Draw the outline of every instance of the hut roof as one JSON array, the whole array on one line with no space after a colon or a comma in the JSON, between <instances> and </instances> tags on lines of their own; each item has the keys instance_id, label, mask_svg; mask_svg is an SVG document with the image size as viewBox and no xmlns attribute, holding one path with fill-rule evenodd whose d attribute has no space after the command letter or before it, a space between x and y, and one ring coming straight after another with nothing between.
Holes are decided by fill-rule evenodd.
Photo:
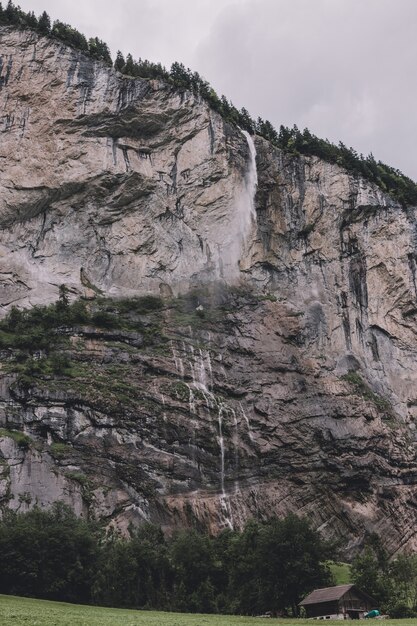
<instances>
[{"instance_id":1,"label":"hut roof","mask_svg":"<svg viewBox=\"0 0 417 626\"><path fill-rule=\"evenodd\" d=\"M300 606L320 603L333 601L338 600L344 596L347 592L356 585L350 584L344 584L346 585L341 585L314 590L299 603Z\"/></svg>"}]
</instances>

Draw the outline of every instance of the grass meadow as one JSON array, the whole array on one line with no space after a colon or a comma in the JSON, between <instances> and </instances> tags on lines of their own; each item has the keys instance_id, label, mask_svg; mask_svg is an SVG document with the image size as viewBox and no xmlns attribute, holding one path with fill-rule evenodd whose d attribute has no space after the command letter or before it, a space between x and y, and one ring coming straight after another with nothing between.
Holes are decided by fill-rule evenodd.
<instances>
[{"instance_id":1,"label":"grass meadow","mask_svg":"<svg viewBox=\"0 0 417 626\"><path fill-rule=\"evenodd\" d=\"M7 626L250 626L254 626L262 624L294 626L311 625L312 621L292 619L266 619L247 617L170 613L116 609L77 605L0 595L0 626ZM403 620L383 620L384 626L416 626L416 619L405 619ZM336 621L326 621L326 624L341 624Z\"/></svg>"}]
</instances>

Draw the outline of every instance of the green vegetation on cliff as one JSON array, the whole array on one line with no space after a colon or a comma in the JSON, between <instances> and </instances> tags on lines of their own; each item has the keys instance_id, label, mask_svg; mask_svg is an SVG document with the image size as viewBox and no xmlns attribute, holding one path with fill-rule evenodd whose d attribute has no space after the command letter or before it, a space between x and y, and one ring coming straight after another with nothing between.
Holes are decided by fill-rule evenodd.
<instances>
[{"instance_id":1,"label":"green vegetation on cliff","mask_svg":"<svg viewBox=\"0 0 417 626\"><path fill-rule=\"evenodd\" d=\"M62 394L71 402L80 402L86 406L94 406L97 410L110 411L113 417L123 418L126 425L138 419L138 415L159 415L160 407L137 380L137 370L117 358L88 358L86 347L91 341L100 343L103 351L109 355L135 354L137 360L150 351L154 354L166 353L168 340L164 333L163 322L162 300L154 296L115 300L98 297L93 303L80 300L69 303L65 286L61 286L59 300L54 304L23 310L15 308L0 322L0 360L4 371L14 376L11 392L26 398L46 393L56 397Z\"/></svg>"},{"instance_id":2,"label":"green vegetation on cliff","mask_svg":"<svg viewBox=\"0 0 417 626\"><path fill-rule=\"evenodd\" d=\"M220 98L209 83L197 72L193 72L181 63L174 62L169 70L157 63L142 59L134 60L130 53L126 57L118 50L114 65L116 70L131 78L158 79L168 82L177 89L190 91L202 99L228 122L238 126L252 134L257 134L268 140L275 146L289 153L296 155L316 156L328 162L336 164L357 176L361 176L378 186L405 206L417 204L417 184L397 169L376 160L372 154L365 157L341 142L337 145L316 136L307 129L301 131L294 125L292 129L281 125L278 133L270 122L259 117L256 122L245 108L239 110L223 94ZM10 0L4 9L0 2L0 24L12 25L16 27L34 29L42 35L49 36L111 66L112 61L107 44L97 37L87 40L85 36L69 25L57 20L52 24L46 11L38 19L33 12L25 13Z\"/></svg>"},{"instance_id":3,"label":"green vegetation on cliff","mask_svg":"<svg viewBox=\"0 0 417 626\"><path fill-rule=\"evenodd\" d=\"M197 289L179 297L166 300L150 295L128 299L115 299L99 297L89 301L79 300L70 303L66 287L61 285L59 300L52 304L23 310L13 307L7 316L0 321L0 362L3 372L10 375L10 392L20 403L45 397L64 400L70 405L76 404L102 411L126 426L135 427L140 420L162 420L163 407L160 394L155 396L154 378L160 364L163 372L167 367L166 358L172 358L171 341L195 332L213 331L219 322L227 323L228 312L240 297L256 305L257 298L220 285L215 290ZM175 400L174 413L182 411L177 402L186 402L187 408L190 392L186 384L176 381L162 386L161 390ZM9 414L8 426L13 429L21 425ZM56 445L63 443L59 438L48 449L56 455ZM179 435L176 431L171 434L173 442ZM198 351L200 340L196 338L194 346ZM207 446L216 444L207 440ZM168 381L171 376L168 365Z\"/></svg>"},{"instance_id":4,"label":"green vegetation on cliff","mask_svg":"<svg viewBox=\"0 0 417 626\"><path fill-rule=\"evenodd\" d=\"M37 18L33 11L26 12L9 0L5 9L0 2L0 24L12 25L19 28L29 28L34 30L45 36L51 36L61 41L66 44L89 54L96 59L111 65L112 61L107 44L96 37L87 40L84 35L69 25L56 20L52 26L49 15L45 11Z\"/></svg>"}]
</instances>

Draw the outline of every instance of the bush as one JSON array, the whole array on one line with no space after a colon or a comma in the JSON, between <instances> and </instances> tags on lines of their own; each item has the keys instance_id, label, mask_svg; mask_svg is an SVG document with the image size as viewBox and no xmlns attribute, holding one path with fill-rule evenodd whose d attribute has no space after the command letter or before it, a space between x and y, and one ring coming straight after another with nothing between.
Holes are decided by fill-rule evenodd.
<instances>
[{"instance_id":1,"label":"bush","mask_svg":"<svg viewBox=\"0 0 417 626\"><path fill-rule=\"evenodd\" d=\"M114 329L119 327L119 323L117 317L105 311L97 311L92 315L91 320L92 324L101 328L110 329Z\"/></svg>"},{"instance_id":2,"label":"bush","mask_svg":"<svg viewBox=\"0 0 417 626\"><path fill-rule=\"evenodd\" d=\"M27 450L30 446L31 442L31 438L23 432L14 430L0 429L0 437L4 437L12 439L21 449Z\"/></svg>"},{"instance_id":3,"label":"bush","mask_svg":"<svg viewBox=\"0 0 417 626\"><path fill-rule=\"evenodd\" d=\"M71 362L67 355L60 353L54 353L50 358L50 365L52 370L54 374L61 375L68 374L71 366Z\"/></svg>"},{"instance_id":4,"label":"bush","mask_svg":"<svg viewBox=\"0 0 417 626\"><path fill-rule=\"evenodd\" d=\"M398 604L390 605L387 606L387 611L390 617L394 619L415 618L417 617L417 610L410 608L407 604L403 603Z\"/></svg>"},{"instance_id":5,"label":"bush","mask_svg":"<svg viewBox=\"0 0 417 626\"><path fill-rule=\"evenodd\" d=\"M130 312L138 314L145 314L161 310L164 306L161 298L153 295L148 295L146 296L138 297L127 299L122 299L115 302L118 309L122 313L128 313Z\"/></svg>"}]
</instances>

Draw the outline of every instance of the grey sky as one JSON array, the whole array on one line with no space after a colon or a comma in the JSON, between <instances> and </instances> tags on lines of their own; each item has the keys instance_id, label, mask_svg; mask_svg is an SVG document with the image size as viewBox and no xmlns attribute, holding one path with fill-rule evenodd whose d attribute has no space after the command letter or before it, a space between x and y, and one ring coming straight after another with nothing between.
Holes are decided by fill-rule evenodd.
<instances>
[{"instance_id":1,"label":"grey sky","mask_svg":"<svg viewBox=\"0 0 417 626\"><path fill-rule=\"evenodd\" d=\"M253 116L268 119L278 128L281 123L309 127L312 132L336 142L340 140L366 154L371 151L379 158L417 180L417 161L414 148L417 142L416 85L417 41L417 0L116 0L58 0L19 0L23 10L47 11L52 18L68 22L89 36L96 35L108 42L113 54L120 48L123 52L169 65L176 60L201 73L220 94L224 93L239 108L245 106Z\"/></svg>"}]
</instances>

